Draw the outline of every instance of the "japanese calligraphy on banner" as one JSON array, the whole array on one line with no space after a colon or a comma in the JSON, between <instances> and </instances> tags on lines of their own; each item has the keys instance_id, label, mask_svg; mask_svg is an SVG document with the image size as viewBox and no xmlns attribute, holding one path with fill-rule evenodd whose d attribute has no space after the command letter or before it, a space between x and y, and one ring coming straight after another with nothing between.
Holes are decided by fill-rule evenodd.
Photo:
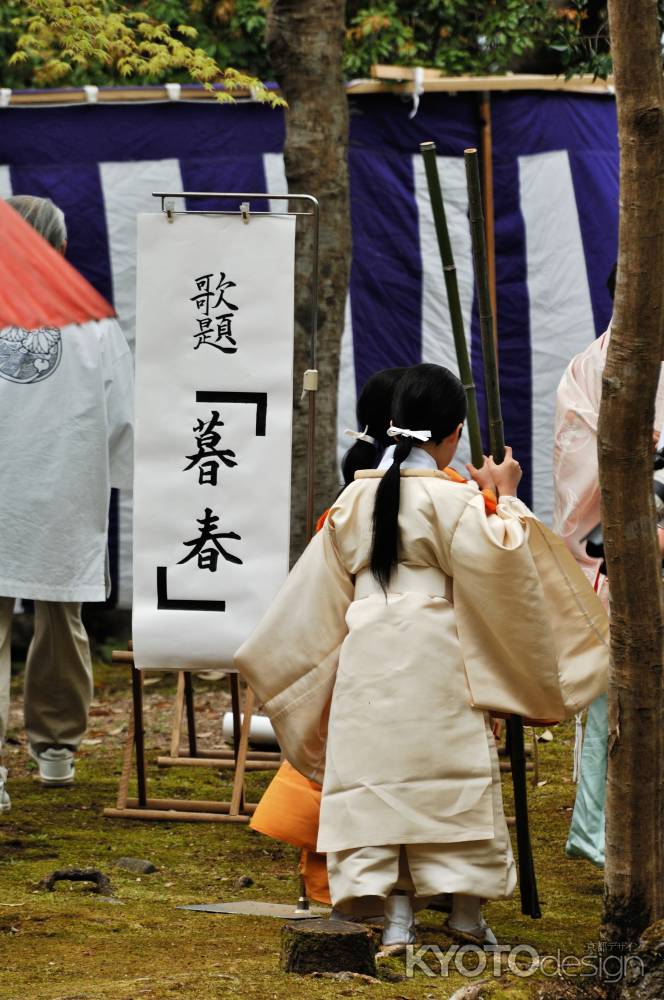
<instances>
[{"instance_id":1,"label":"japanese calligraphy on banner","mask_svg":"<svg viewBox=\"0 0 664 1000\"><path fill-rule=\"evenodd\" d=\"M246 225L239 216L176 215L171 225L164 214L138 216L133 634L135 663L141 669L232 668L233 655L264 613L288 572L290 502L295 218L286 216L252 216Z\"/></svg>"}]
</instances>

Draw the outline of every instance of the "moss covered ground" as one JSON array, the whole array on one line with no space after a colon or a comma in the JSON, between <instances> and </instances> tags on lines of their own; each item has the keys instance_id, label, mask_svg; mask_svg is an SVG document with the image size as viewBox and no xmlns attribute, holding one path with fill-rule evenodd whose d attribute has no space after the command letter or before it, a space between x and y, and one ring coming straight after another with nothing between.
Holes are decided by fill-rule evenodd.
<instances>
[{"instance_id":1,"label":"moss covered ground","mask_svg":"<svg viewBox=\"0 0 664 1000\"><path fill-rule=\"evenodd\" d=\"M291 903L298 897L296 851L266 839L243 826L119 821L102 818L103 807L114 803L120 768L120 753L129 705L127 669L97 664L95 700L86 741L78 755L76 785L66 789L45 789L36 781L20 724L20 675L16 677L8 758L12 811L0 816L0 999L5 1000L162 1000L173 997L199 1000L226 997L262 1000L351 996L391 1000L448 998L468 981L453 969L447 977L405 976L403 960L391 959L381 964L379 984L288 976L278 969L280 920L197 913L177 909L183 904L248 899ZM528 944L547 954L584 955L598 938L602 874L585 861L566 859L564 847L574 794L571 773L573 729L570 725L554 729L554 741L540 745L540 786L531 790L533 838L544 918L536 922L520 915L518 899L487 905L486 916L502 942ZM210 769L173 769L158 771L152 761L167 747L174 683L168 676L146 688L151 791L156 797L229 798L229 782ZM484 973L478 998L567 997L577 994L541 974L522 979L507 970L499 979ZM220 681L196 681L200 741L209 747L221 744L220 714L229 701ZM110 877L115 893L113 902L95 895L85 883L59 883L52 894L39 888L38 883L55 868L96 866ZM420 941L445 947L449 945L440 913L423 912ZM159 870L139 877L116 867L117 858L128 855L151 860ZM270 775L254 774L248 777L249 798L256 801ZM254 880L250 888L238 888L235 881L244 874Z\"/></svg>"}]
</instances>

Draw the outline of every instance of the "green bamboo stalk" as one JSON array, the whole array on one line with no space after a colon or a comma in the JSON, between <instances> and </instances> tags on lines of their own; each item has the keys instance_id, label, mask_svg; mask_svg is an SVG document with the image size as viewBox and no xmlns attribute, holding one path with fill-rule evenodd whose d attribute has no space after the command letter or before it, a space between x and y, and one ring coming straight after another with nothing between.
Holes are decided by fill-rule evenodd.
<instances>
[{"instance_id":1,"label":"green bamboo stalk","mask_svg":"<svg viewBox=\"0 0 664 1000\"><path fill-rule=\"evenodd\" d=\"M486 251L484 220L478 153L476 149L465 149L464 154L468 191L469 209L476 291L478 303L489 426L490 447L492 456L497 463L502 462L505 450L504 433L494 332L494 320L492 311Z\"/></svg>"},{"instance_id":2,"label":"green bamboo stalk","mask_svg":"<svg viewBox=\"0 0 664 1000\"><path fill-rule=\"evenodd\" d=\"M478 469L483 463L483 453L476 394L465 334L457 280L457 273L447 226L444 204L441 190L436 158L436 146L434 142L422 142L420 147L425 167L429 193L443 270L458 366L467 401L467 420L472 462Z\"/></svg>"}]
</instances>

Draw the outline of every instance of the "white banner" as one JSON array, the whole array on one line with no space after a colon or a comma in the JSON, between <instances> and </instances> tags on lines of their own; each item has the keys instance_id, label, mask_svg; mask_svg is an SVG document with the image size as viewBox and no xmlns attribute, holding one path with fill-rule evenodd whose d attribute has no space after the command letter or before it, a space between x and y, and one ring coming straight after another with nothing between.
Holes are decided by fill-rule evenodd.
<instances>
[{"instance_id":1,"label":"white banner","mask_svg":"<svg viewBox=\"0 0 664 1000\"><path fill-rule=\"evenodd\" d=\"M288 573L289 544L292 396L295 218L282 216L252 216L246 225L239 216L176 215L170 224L165 214L138 216L133 634L135 662L140 669L231 668L234 653L259 620Z\"/></svg>"}]
</instances>

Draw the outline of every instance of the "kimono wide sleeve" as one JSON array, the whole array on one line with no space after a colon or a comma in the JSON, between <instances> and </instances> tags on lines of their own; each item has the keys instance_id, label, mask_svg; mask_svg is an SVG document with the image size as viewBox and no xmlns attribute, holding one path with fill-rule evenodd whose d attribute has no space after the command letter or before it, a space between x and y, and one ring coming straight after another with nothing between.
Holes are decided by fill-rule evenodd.
<instances>
[{"instance_id":1,"label":"kimono wide sleeve","mask_svg":"<svg viewBox=\"0 0 664 1000\"><path fill-rule=\"evenodd\" d=\"M606 333L570 362L557 389L553 468L555 509L554 514L554 527L583 567L591 582L595 578L600 561L587 556L583 539L600 522L600 498L597 449L597 428L601 394L602 371L605 361L607 337Z\"/></svg>"},{"instance_id":2,"label":"kimono wide sleeve","mask_svg":"<svg viewBox=\"0 0 664 1000\"><path fill-rule=\"evenodd\" d=\"M481 497L470 501L455 528L450 551L455 613L471 700L474 707L536 719L558 721L568 718L606 690L608 674L608 624L604 608L566 547L516 499L500 505L495 518L486 518Z\"/></svg>"},{"instance_id":3,"label":"kimono wide sleeve","mask_svg":"<svg viewBox=\"0 0 664 1000\"><path fill-rule=\"evenodd\" d=\"M235 664L255 693L270 718L286 758L300 773L313 780L322 781L327 733L327 717L338 664L339 649L347 633L345 615L354 595L354 578L343 565L336 549L333 526L328 520L320 532L313 538L259 625L236 654Z\"/></svg>"}]
</instances>

